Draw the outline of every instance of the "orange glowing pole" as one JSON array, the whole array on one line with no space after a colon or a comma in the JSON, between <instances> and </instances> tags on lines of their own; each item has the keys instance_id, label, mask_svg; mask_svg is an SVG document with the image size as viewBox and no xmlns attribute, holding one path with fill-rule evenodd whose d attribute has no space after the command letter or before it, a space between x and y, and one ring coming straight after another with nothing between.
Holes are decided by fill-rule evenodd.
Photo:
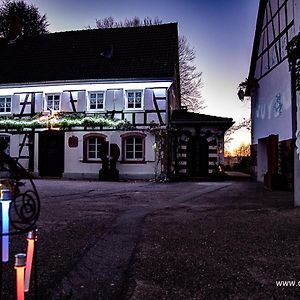
<instances>
[{"instance_id":1,"label":"orange glowing pole","mask_svg":"<svg viewBox=\"0 0 300 300\"><path fill-rule=\"evenodd\" d=\"M16 286L17 296L17 300L24 300L24 276L25 268L26 254L20 253L15 255L15 261L16 279Z\"/></svg>"},{"instance_id":2,"label":"orange glowing pole","mask_svg":"<svg viewBox=\"0 0 300 300\"><path fill-rule=\"evenodd\" d=\"M29 232L27 237L28 245L27 243L27 248L26 263L25 276L24 291L27 292L29 291L30 283L31 272L33 259L35 242L36 240L36 234L37 230L35 230Z\"/></svg>"}]
</instances>

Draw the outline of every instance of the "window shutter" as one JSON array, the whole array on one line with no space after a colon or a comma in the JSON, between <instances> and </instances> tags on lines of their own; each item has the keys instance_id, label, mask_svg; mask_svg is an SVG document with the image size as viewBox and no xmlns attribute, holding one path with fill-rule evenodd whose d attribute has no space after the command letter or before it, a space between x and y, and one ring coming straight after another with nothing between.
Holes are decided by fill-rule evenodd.
<instances>
[{"instance_id":1,"label":"window shutter","mask_svg":"<svg viewBox=\"0 0 300 300\"><path fill-rule=\"evenodd\" d=\"M38 113L43 111L43 103L44 99L43 97L43 93L36 93L35 96L35 113Z\"/></svg>"},{"instance_id":2,"label":"window shutter","mask_svg":"<svg viewBox=\"0 0 300 300\"><path fill-rule=\"evenodd\" d=\"M115 90L114 92L114 96L115 110L118 111L122 111L124 109L125 105L124 93L123 89L119 90Z\"/></svg>"},{"instance_id":3,"label":"window shutter","mask_svg":"<svg viewBox=\"0 0 300 300\"><path fill-rule=\"evenodd\" d=\"M70 93L68 92L64 92L62 93L61 94L61 111L64 112L72 112L72 109L70 101Z\"/></svg>"},{"instance_id":4,"label":"window shutter","mask_svg":"<svg viewBox=\"0 0 300 300\"><path fill-rule=\"evenodd\" d=\"M105 96L105 105L104 109L108 111L112 111L115 110L114 99L114 90L107 90Z\"/></svg>"},{"instance_id":5,"label":"window shutter","mask_svg":"<svg viewBox=\"0 0 300 300\"><path fill-rule=\"evenodd\" d=\"M87 109L86 95L86 91L79 91L77 95L77 111L80 112L85 112Z\"/></svg>"},{"instance_id":6,"label":"window shutter","mask_svg":"<svg viewBox=\"0 0 300 300\"><path fill-rule=\"evenodd\" d=\"M150 110L155 109L154 105L153 104L153 96L154 94L152 89L145 89L144 92L144 106L145 110Z\"/></svg>"},{"instance_id":7,"label":"window shutter","mask_svg":"<svg viewBox=\"0 0 300 300\"><path fill-rule=\"evenodd\" d=\"M20 112L20 95L13 95L12 98L12 113L15 114L19 114Z\"/></svg>"}]
</instances>

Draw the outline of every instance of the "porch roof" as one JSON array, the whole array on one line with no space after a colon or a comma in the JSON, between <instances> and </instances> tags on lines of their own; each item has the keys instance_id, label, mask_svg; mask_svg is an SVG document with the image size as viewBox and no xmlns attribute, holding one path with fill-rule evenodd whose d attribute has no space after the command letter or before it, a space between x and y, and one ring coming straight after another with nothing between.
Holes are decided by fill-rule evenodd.
<instances>
[{"instance_id":1,"label":"porch roof","mask_svg":"<svg viewBox=\"0 0 300 300\"><path fill-rule=\"evenodd\" d=\"M226 130L230 128L234 123L232 118L222 117L203 114L191 112L189 112L185 110L176 110L172 113L171 122L172 124L177 125L201 126L209 125L210 126L221 127L225 129Z\"/></svg>"}]
</instances>

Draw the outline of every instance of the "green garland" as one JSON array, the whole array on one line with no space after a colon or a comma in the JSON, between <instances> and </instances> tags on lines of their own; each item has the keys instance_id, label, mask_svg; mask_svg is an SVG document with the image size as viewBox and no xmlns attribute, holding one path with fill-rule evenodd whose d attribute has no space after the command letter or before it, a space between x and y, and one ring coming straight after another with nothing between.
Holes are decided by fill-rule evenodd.
<instances>
[{"instance_id":1,"label":"green garland","mask_svg":"<svg viewBox=\"0 0 300 300\"><path fill-rule=\"evenodd\" d=\"M296 36L289 42L288 47L288 53L289 57L290 67L294 66L294 70L296 90L299 91L300 91L300 34L299 32L297 36Z\"/></svg>"},{"instance_id":2,"label":"green garland","mask_svg":"<svg viewBox=\"0 0 300 300\"><path fill-rule=\"evenodd\" d=\"M131 126L127 120L119 120L105 117L98 115L91 116L77 115L63 115L61 114L54 117L43 117L39 114L30 119L18 119L10 117L4 117L0 118L0 129L6 129L22 131L25 129L52 128L58 128L62 130L66 129L70 129L73 127L106 127L116 129L125 129Z\"/></svg>"}]
</instances>

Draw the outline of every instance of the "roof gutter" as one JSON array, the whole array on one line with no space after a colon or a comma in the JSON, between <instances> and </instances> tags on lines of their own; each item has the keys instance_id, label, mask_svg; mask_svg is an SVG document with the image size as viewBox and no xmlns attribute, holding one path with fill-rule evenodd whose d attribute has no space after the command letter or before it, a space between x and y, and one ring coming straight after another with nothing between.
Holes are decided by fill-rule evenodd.
<instances>
[{"instance_id":1,"label":"roof gutter","mask_svg":"<svg viewBox=\"0 0 300 300\"><path fill-rule=\"evenodd\" d=\"M172 77L164 77L160 78L130 78L122 79L118 78L106 79L95 79L73 80L62 80L46 81L34 82L12 83L7 83L1 84L0 82L0 89L3 88L16 88L27 87L46 86L50 86L54 85L56 86L65 85L88 84L97 84L105 83L103 84L124 83L131 83L136 82L140 83L163 82L168 82L172 83L173 79Z\"/></svg>"}]
</instances>

